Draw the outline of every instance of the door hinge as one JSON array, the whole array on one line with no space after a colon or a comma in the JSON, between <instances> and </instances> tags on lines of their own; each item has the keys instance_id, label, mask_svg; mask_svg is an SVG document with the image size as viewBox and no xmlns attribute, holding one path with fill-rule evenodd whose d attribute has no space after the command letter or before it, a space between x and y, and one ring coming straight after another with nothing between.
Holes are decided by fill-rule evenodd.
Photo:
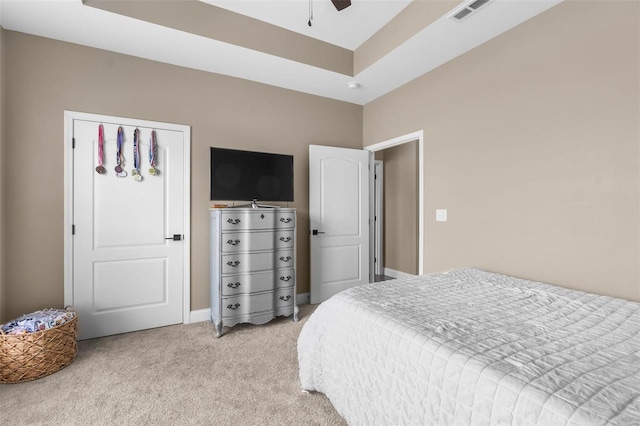
<instances>
[{"instance_id":1,"label":"door hinge","mask_svg":"<svg viewBox=\"0 0 640 426\"><path fill-rule=\"evenodd\" d=\"M72 235L75 235L75 224L73 224L71 230L72 231Z\"/></svg>"},{"instance_id":2,"label":"door hinge","mask_svg":"<svg viewBox=\"0 0 640 426\"><path fill-rule=\"evenodd\" d=\"M75 149L75 138L72 138L72 149Z\"/></svg>"}]
</instances>

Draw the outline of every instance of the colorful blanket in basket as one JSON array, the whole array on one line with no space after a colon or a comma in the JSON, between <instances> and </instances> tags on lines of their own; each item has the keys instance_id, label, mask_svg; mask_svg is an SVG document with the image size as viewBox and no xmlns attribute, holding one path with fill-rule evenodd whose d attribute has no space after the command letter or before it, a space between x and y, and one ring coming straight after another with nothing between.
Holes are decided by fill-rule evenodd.
<instances>
[{"instance_id":1,"label":"colorful blanket in basket","mask_svg":"<svg viewBox=\"0 0 640 426\"><path fill-rule=\"evenodd\" d=\"M23 315L16 319L4 324L0 327L5 334L13 335L29 333L40 331L52 328L65 323L75 317L76 312L60 309L46 309Z\"/></svg>"}]
</instances>

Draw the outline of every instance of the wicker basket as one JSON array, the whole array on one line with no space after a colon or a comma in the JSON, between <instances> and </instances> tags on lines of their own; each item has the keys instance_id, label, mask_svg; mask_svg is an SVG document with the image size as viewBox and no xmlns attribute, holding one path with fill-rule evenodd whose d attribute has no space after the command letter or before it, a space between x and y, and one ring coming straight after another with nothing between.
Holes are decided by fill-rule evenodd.
<instances>
[{"instance_id":1,"label":"wicker basket","mask_svg":"<svg viewBox=\"0 0 640 426\"><path fill-rule=\"evenodd\" d=\"M75 359L77 352L77 314L73 318L58 326L45 330L29 333L14 335L4 334L0 327L0 383L18 383L37 379L53 373L68 365Z\"/></svg>"}]
</instances>

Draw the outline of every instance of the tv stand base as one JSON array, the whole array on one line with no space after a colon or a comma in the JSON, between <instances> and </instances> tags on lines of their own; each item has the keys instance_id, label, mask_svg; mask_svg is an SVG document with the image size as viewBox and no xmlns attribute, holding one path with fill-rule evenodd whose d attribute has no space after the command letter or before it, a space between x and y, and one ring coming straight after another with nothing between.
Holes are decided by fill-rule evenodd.
<instances>
[{"instance_id":1,"label":"tv stand base","mask_svg":"<svg viewBox=\"0 0 640 426\"><path fill-rule=\"evenodd\" d=\"M248 207L256 209L259 208L279 208L279 206L271 205L259 204L257 199L252 199L254 200L250 203L242 205L234 206L230 207L232 208L246 208Z\"/></svg>"}]
</instances>

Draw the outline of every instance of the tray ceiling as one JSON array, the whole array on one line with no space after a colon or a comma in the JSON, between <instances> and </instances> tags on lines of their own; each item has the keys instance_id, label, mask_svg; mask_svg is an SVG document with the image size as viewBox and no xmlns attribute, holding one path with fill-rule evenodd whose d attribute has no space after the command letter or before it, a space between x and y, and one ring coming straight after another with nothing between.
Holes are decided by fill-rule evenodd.
<instances>
[{"instance_id":1,"label":"tray ceiling","mask_svg":"<svg viewBox=\"0 0 640 426\"><path fill-rule=\"evenodd\" d=\"M451 10L411 36L394 44L386 53L354 74L351 66L326 66L316 61L332 49L349 60L367 46L369 39L380 31L398 26L406 17L412 2L408 0L352 0L351 6L338 13L329 0L313 0L313 26L308 26L309 0L183 0L111 1L77 0L0 0L0 25L5 29L102 49L175 65L226 75L347 102L364 105L548 9L563 0L491 0L480 10L461 23L449 17L470 2L451 2ZM313 48L301 50L307 57L286 54L288 43L302 46L312 40ZM260 31L270 32L278 41L276 46L260 47L261 40ZM216 22L215 17L221 17L241 24L225 32L214 33L224 22ZM177 13L160 16L156 12L171 5ZM442 4L442 0L415 0L424 3ZM206 11L189 17L188 10ZM350 89L348 84L356 81L360 88Z\"/></svg>"}]
</instances>

